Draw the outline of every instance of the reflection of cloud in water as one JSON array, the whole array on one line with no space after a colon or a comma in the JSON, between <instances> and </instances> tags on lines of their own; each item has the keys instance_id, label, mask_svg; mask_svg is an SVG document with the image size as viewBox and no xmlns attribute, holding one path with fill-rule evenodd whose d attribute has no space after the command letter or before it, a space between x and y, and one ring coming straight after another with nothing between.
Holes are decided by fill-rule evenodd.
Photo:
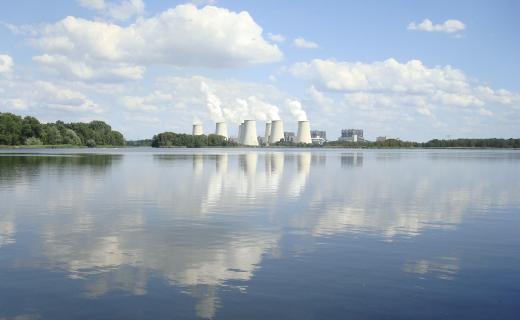
<instances>
[{"instance_id":1,"label":"reflection of cloud in water","mask_svg":"<svg viewBox=\"0 0 520 320\"><path fill-rule=\"evenodd\" d=\"M15 243L15 238L16 228L14 219L12 215L7 213L8 212L4 212L0 217L0 248L7 245Z\"/></svg>"},{"instance_id":2,"label":"reflection of cloud in water","mask_svg":"<svg viewBox=\"0 0 520 320\"><path fill-rule=\"evenodd\" d=\"M405 272L418 274L423 276L430 275L440 279L447 280L453 280L459 271L460 267L460 260L456 257L441 257L431 260L421 260L414 262L405 264L403 268Z\"/></svg>"},{"instance_id":3,"label":"reflection of cloud in water","mask_svg":"<svg viewBox=\"0 0 520 320\"><path fill-rule=\"evenodd\" d=\"M504 187L504 172L475 176L476 169L455 159L435 158L436 166L428 157L416 163L422 154L414 154L413 159L406 157L384 156L385 152L328 153L300 152L252 152L243 153L198 154L194 155L167 154L150 157L141 155L126 155L117 170L106 170L104 175L93 175L87 171L65 171L66 175L30 175L16 174L27 182L19 184L24 192L14 192L15 202L32 201L35 207L47 210L41 224L42 250L46 260L39 264L66 270L72 278L87 279L86 295L96 297L116 289L138 295L147 294L150 276L158 274L167 282L197 299L196 312L201 317L212 319L219 305L219 288L231 281L248 282L260 267L264 254L279 249L283 229L297 229L301 234L312 237L331 236L345 232L364 232L381 235L388 239L398 235L417 236L426 228L454 229L468 211L482 213L490 207L518 203L516 196L520 191L519 181L514 181ZM460 262L455 258L444 257L407 263L402 270L419 274L432 274L445 280L455 276ZM12 207L9 214L0 217L0 246L15 242L15 211ZM39 193L27 199L30 184L40 189ZM55 172L56 168L42 166L38 168ZM349 171L344 167L357 167Z\"/></svg>"},{"instance_id":4,"label":"reflection of cloud in water","mask_svg":"<svg viewBox=\"0 0 520 320\"><path fill-rule=\"evenodd\" d=\"M516 182L506 188L502 181L511 181L503 176L507 171L501 172L502 177L494 173L485 177L475 175L475 169L464 165L455 163L437 165L426 170L421 166L417 166L403 159L388 166L368 168L375 171L358 173L350 171L333 179L322 177L313 179L311 189L315 191L310 200L310 209L307 213L308 225L314 235L332 235L343 231L364 232L378 232L389 238L398 235L416 236L420 234L424 228L432 228L448 230L453 229L461 222L463 215L469 211L480 213L486 212L491 206L500 206L516 202L515 196L520 190L520 184Z\"/></svg>"}]
</instances>

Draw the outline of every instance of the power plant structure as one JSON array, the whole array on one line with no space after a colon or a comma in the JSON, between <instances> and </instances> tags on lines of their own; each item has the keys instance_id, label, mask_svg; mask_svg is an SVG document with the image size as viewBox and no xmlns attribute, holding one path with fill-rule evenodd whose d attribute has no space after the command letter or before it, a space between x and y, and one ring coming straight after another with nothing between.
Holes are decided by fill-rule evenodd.
<instances>
[{"instance_id":1,"label":"power plant structure","mask_svg":"<svg viewBox=\"0 0 520 320\"><path fill-rule=\"evenodd\" d=\"M218 122L217 121L216 126L215 134L218 135L225 137L227 140L228 136L228 132L227 125L225 122Z\"/></svg>"},{"instance_id":2,"label":"power plant structure","mask_svg":"<svg viewBox=\"0 0 520 320\"><path fill-rule=\"evenodd\" d=\"M270 122L266 122L265 131L264 140L264 142L267 146L269 143L269 138L271 134L271 129L272 123Z\"/></svg>"},{"instance_id":3,"label":"power plant structure","mask_svg":"<svg viewBox=\"0 0 520 320\"><path fill-rule=\"evenodd\" d=\"M281 120L266 121L265 128L264 137L257 136L257 124L256 120L243 120L238 126L238 132L236 141L239 145L250 146L260 146L260 141L267 146L275 144L281 141L292 142L303 144L310 144L314 142L311 135L310 124L308 120L298 121L298 130L296 135L292 134L292 138L290 139L285 136L283 121ZM229 135L227 123L222 121L223 122L217 122L215 128L215 134L229 139ZM193 135L203 135L203 129L202 124L193 124Z\"/></svg>"},{"instance_id":4,"label":"power plant structure","mask_svg":"<svg viewBox=\"0 0 520 320\"><path fill-rule=\"evenodd\" d=\"M242 144L243 139L243 135L244 123L242 122L239 126L238 134L237 139L238 144Z\"/></svg>"},{"instance_id":5,"label":"power plant structure","mask_svg":"<svg viewBox=\"0 0 520 320\"><path fill-rule=\"evenodd\" d=\"M242 144L246 146L259 146L258 142L256 125L256 121L254 120L245 120L243 125L242 134L243 138L242 140Z\"/></svg>"},{"instance_id":6,"label":"power plant structure","mask_svg":"<svg viewBox=\"0 0 520 320\"><path fill-rule=\"evenodd\" d=\"M310 131L310 125L308 120L304 120L306 121L298 121L298 129L296 138L295 142L298 143L311 144L312 142Z\"/></svg>"},{"instance_id":7,"label":"power plant structure","mask_svg":"<svg viewBox=\"0 0 520 320\"><path fill-rule=\"evenodd\" d=\"M194 124L193 125L192 134L195 135L203 135L203 129L202 124L198 123Z\"/></svg>"},{"instance_id":8,"label":"power plant structure","mask_svg":"<svg viewBox=\"0 0 520 320\"><path fill-rule=\"evenodd\" d=\"M269 144L273 144L278 142L283 139L284 139L284 134L283 121L281 120L273 120L271 124L271 130L269 138Z\"/></svg>"}]
</instances>

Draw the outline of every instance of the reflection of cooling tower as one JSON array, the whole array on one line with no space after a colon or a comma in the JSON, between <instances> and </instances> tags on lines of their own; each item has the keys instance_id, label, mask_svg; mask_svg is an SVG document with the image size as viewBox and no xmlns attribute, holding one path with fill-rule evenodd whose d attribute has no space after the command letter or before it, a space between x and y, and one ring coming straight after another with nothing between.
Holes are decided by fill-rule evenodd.
<instances>
[{"instance_id":1,"label":"reflection of cooling tower","mask_svg":"<svg viewBox=\"0 0 520 320\"><path fill-rule=\"evenodd\" d=\"M192 133L194 135L203 135L203 129L202 124L193 124L193 128Z\"/></svg>"},{"instance_id":2,"label":"reflection of cooling tower","mask_svg":"<svg viewBox=\"0 0 520 320\"><path fill-rule=\"evenodd\" d=\"M310 131L310 126L309 121L305 120L306 121L298 121L298 130L296 139L296 143L303 143L308 144L312 143Z\"/></svg>"},{"instance_id":3,"label":"reflection of cooling tower","mask_svg":"<svg viewBox=\"0 0 520 320\"><path fill-rule=\"evenodd\" d=\"M310 172L311 160L312 160L311 153L307 152L305 152L297 155L297 169L299 173L303 173L307 174Z\"/></svg>"},{"instance_id":4,"label":"reflection of cooling tower","mask_svg":"<svg viewBox=\"0 0 520 320\"><path fill-rule=\"evenodd\" d=\"M273 120L271 126L271 133L269 139L269 144L272 144L278 142L284 138L284 133L283 124L282 120Z\"/></svg>"},{"instance_id":5,"label":"reflection of cooling tower","mask_svg":"<svg viewBox=\"0 0 520 320\"><path fill-rule=\"evenodd\" d=\"M228 155L226 154L216 155L216 171L220 173L221 172L226 172L228 167Z\"/></svg>"},{"instance_id":6,"label":"reflection of cooling tower","mask_svg":"<svg viewBox=\"0 0 520 320\"><path fill-rule=\"evenodd\" d=\"M244 124L243 133L243 139L242 144L246 145L247 146L258 146L257 132L256 127L256 121L254 120L245 120Z\"/></svg>"},{"instance_id":7,"label":"reflection of cooling tower","mask_svg":"<svg viewBox=\"0 0 520 320\"><path fill-rule=\"evenodd\" d=\"M267 144L269 143L269 139L271 132L271 122L266 122L265 130L265 134L264 139L265 144Z\"/></svg>"},{"instance_id":8,"label":"reflection of cooling tower","mask_svg":"<svg viewBox=\"0 0 520 320\"><path fill-rule=\"evenodd\" d=\"M228 134L227 125L225 122L219 122L217 123L216 124L216 129L215 134L218 135L225 137L226 139L228 138Z\"/></svg>"},{"instance_id":9,"label":"reflection of cooling tower","mask_svg":"<svg viewBox=\"0 0 520 320\"><path fill-rule=\"evenodd\" d=\"M203 166L204 158L202 154L195 154L192 159L193 163L193 174L195 175L199 175L201 174L203 170Z\"/></svg>"}]
</instances>

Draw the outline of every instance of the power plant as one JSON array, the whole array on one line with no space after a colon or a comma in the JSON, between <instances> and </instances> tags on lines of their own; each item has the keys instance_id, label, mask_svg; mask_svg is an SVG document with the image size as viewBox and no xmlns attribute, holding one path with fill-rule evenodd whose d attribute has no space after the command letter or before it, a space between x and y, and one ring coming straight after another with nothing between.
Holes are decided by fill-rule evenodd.
<instances>
[{"instance_id":1,"label":"power plant","mask_svg":"<svg viewBox=\"0 0 520 320\"><path fill-rule=\"evenodd\" d=\"M278 142L283 139L284 139L284 134L283 121L281 120L273 120L271 124L271 130L269 138L269 144L273 144Z\"/></svg>"},{"instance_id":2,"label":"power plant","mask_svg":"<svg viewBox=\"0 0 520 320\"><path fill-rule=\"evenodd\" d=\"M311 144L312 142L310 131L310 125L308 120L304 120L306 121L298 121L298 129L295 143L300 143Z\"/></svg>"},{"instance_id":3,"label":"power plant","mask_svg":"<svg viewBox=\"0 0 520 320\"><path fill-rule=\"evenodd\" d=\"M228 136L228 132L227 125L225 122L218 122L217 121L216 126L215 134L218 135L225 137L227 140Z\"/></svg>"},{"instance_id":4,"label":"power plant","mask_svg":"<svg viewBox=\"0 0 520 320\"><path fill-rule=\"evenodd\" d=\"M285 136L289 132L284 132L283 120L277 120L267 121L265 124L264 138L257 135L257 125L256 120L243 120L238 126L238 130L236 142L240 145L249 146L259 146L261 140L263 145L272 145L281 141L298 143L303 144L309 144L313 143L310 127L310 124L308 120L298 121L298 130L296 135L292 134L292 139L290 139ZM229 135L227 123L222 121L223 122L216 122L215 129L215 134L222 136L228 139ZM204 135L202 124L198 123L193 124L193 135Z\"/></svg>"},{"instance_id":5,"label":"power plant","mask_svg":"<svg viewBox=\"0 0 520 320\"><path fill-rule=\"evenodd\" d=\"M198 123L194 124L193 125L192 134L195 135L203 135L203 129L202 124Z\"/></svg>"},{"instance_id":6,"label":"power plant","mask_svg":"<svg viewBox=\"0 0 520 320\"><path fill-rule=\"evenodd\" d=\"M244 124L243 125L242 134L243 138L242 140L242 144L248 146L259 146L258 141L256 125L256 121L254 120L245 120Z\"/></svg>"}]
</instances>

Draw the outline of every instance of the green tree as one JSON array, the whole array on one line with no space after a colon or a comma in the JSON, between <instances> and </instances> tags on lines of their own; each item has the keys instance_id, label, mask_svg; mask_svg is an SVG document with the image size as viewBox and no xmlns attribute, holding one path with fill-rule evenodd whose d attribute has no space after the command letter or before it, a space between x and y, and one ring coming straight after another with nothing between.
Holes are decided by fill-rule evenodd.
<instances>
[{"instance_id":1,"label":"green tree","mask_svg":"<svg viewBox=\"0 0 520 320\"><path fill-rule=\"evenodd\" d=\"M31 138L27 138L25 144L28 145L42 145L42 141L38 138L34 137L29 137Z\"/></svg>"},{"instance_id":2,"label":"green tree","mask_svg":"<svg viewBox=\"0 0 520 320\"><path fill-rule=\"evenodd\" d=\"M22 118L13 114L9 113L0 113L0 145L16 145L23 144L25 140L22 135Z\"/></svg>"},{"instance_id":3,"label":"green tree","mask_svg":"<svg viewBox=\"0 0 520 320\"><path fill-rule=\"evenodd\" d=\"M63 140L63 144L77 145L81 145L82 144L81 140L77 134L71 129L69 129L65 128L62 134Z\"/></svg>"},{"instance_id":4,"label":"green tree","mask_svg":"<svg viewBox=\"0 0 520 320\"><path fill-rule=\"evenodd\" d=\"M62 144L63 139L60 132L56 126L52 124L46 124L44 128L44 133L43 135L44 139L44 143L48 145L57 145Z\"/></svg>"}]
</instances>

